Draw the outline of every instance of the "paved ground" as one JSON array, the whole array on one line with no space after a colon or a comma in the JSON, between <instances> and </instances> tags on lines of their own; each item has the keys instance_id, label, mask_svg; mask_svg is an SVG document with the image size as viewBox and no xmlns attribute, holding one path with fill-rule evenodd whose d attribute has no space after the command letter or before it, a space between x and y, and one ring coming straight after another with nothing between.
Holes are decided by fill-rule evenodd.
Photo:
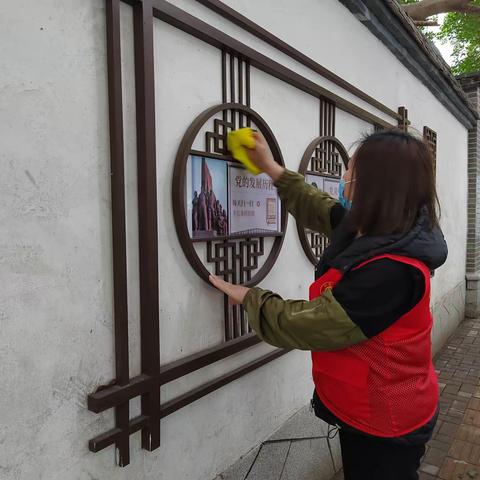
<instances>
[{"instance_id":1,"label":"paved ground","mask_svg":"<svg viewBox=\"0 0 480 480\"><path fill-rule=\"evenodd\" d=\"M480 480L480 319L464 321L436 357L435 362L440 384L440 416L434 435L429 445L421 467L420 480ZM340 454L338 439L330 441L331 450L328 450L326 441L327 428L325 424L317 420L309 410L305 407L268 440L245 456L230 469L214 480L322 480L326 479L343 480L343 474L339 472Z\"/></svg>"},{"instance_id":2,"label":"paved ground","mask_svg":"<svg viewBox=\"0 0 480 480\"><path fill-rule=\"evenodd\" d=\"M480 479L480 319L464 321L436 357L435 364L439 378L441 392L440 403L440 415L434 436L430 443L421 468L421 480L459 480Z\"/></svg>"}]
</instances>

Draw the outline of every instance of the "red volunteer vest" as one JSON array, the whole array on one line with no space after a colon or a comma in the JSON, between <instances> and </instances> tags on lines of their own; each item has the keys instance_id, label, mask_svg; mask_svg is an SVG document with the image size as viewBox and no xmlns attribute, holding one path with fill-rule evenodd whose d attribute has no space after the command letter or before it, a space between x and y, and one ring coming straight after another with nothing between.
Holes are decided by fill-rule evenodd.
<instances>
[{"instance_id":1,"label":"red volunteer vest","mask_svg":"<svg viewBox=\"0 0 480 480\"><path fill-rule=\"evenodd\" d=\"M387 258L413 266L421 271L425 280L425 293L417 305L388 328L379 334L359 344L336 351L326 352L312 352L313 377L317 394L324 404L337 418L359 430L372 435L383 437L397 437L412 432L427 423L435 414L438 402L438 384L431 357L431 338L432 318L430 310L430 272L422 262L406 257L391 255L380 255L360 264L358 268L378 259ZM335 269L330 269L310 286L310 300L320 296L326 289L333 288L342 277L342 273Z\"/></svg>"}]
</instances>

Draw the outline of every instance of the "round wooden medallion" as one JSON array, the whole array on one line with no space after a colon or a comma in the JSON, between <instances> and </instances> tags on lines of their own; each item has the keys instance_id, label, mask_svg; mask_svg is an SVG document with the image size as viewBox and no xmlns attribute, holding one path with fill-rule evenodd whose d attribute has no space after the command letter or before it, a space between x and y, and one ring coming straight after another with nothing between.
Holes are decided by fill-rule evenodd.
<instances>
[{"instance_id":1,"label":"round wooden medallion","mask_svg":"<svg viewBox=\"0 0 480 480\"><path fill-rule=\"evenodd\" d=\"M260 115L251 108L241 104L227 103L214 106L201 113L189 126L180 144L175 161L172 186L172 205L177 234L183 251L194 270L202 279L208 282L210 271L205 264L212 265L214 273L233 283L253 286L259 283L266 276L273 266L279 254L284 238L288 217L286 209L280 208L279 231L271 232L253 232L231 235L219 235L213 238L191 238L187 222L187 166L190 155L199 156L236 163L226 150L226 140L228 132L238 127L253 124L255 128L263 134L277 162L283 166L284 162L279 146L270 128ZM200 131L207 125L213 124L213 128L208 128L205 137L205 148L201 151L192 148ZM206 243L206 254L204 259L200 258L194 243ZM273 244L269 252L265 252L264 244L267 237L273 237ZM267 255L264 262L260 265L260 258Z\"/></svg>"}]
</instances>

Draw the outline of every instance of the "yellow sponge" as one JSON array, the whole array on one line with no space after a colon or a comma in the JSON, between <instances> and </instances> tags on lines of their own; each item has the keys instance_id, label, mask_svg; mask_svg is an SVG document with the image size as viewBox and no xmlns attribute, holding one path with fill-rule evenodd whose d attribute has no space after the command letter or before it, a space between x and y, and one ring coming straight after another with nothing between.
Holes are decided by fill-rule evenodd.
<instances>
[{"instance_id":1,"label":"yellow sponge","mask_svg":"<svg viewBox=\"0 0 480 480\"><path fill-rule=\"evenodd\" d=\"M251 128L242 128L240 129L229 132L227 140L227 147L235 159L239 161L254 175L258 175L261 171L250 159L246 150L246 148L255 148L255 140L253 136L253 132Z\"/></svg>"}]
</instances>

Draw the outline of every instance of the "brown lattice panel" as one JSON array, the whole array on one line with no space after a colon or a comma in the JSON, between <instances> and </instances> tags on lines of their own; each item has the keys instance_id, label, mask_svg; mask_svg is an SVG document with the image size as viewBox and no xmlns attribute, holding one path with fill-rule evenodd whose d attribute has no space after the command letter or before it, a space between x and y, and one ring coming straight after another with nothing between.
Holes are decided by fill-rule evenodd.
<instances>
[{"instance_id":1,"label":"brown lattice panel","mask_svg":"<svg viewBox=\"0 0 480 480\"><path fill-rule=\"evenodd\" d=\"M408 109L402 106L398 109L399 118L398 121L398 128L406 132L408 132L409 126L410 126L410 122L408 118Z\"/></svg>"},{"instance_id":2,"label":"brown lattice panel","mask_svg":"<svg viewBox=\"0 0 480 480\"><path fill-rule=\"evenodd\" d=\"M436 172L437 146L437 133L433 130L426 126L424 126L423 131L423 136L425 140L428 144L430 148L432 155L433 162L434 172Z\"/></svg>"}]
</instances>

